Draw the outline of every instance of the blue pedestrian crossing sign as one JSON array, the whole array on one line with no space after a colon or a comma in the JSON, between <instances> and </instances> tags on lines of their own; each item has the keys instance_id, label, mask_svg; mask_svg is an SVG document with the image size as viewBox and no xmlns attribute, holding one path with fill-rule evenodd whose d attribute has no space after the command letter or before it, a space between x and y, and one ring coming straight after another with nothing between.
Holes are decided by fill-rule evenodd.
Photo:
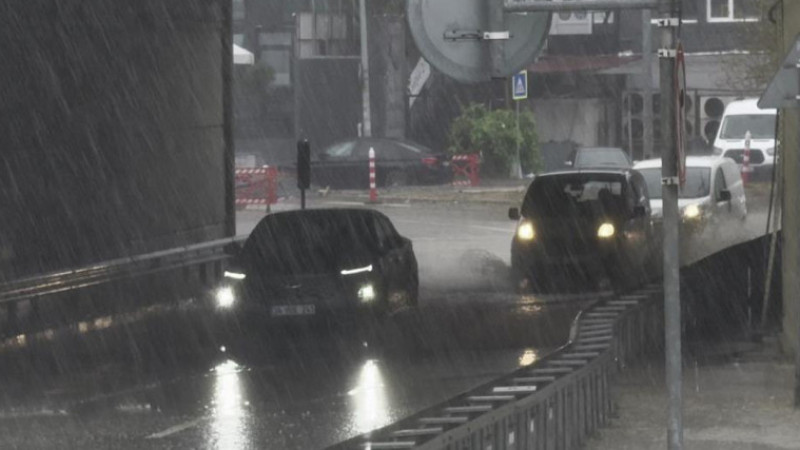
<instances>
[{"instance_id":1,"label":"blue pedestrian crossing sign","mask_svg":"<svg viewBox=\"0 0 800 450\"><path fill-rule=\"evenodd\" d=\"M512 92L514 100L522 100L528 98L528 79L526 70L522 70L522 71L512 76Z\"/></svg>"}]
</instances>

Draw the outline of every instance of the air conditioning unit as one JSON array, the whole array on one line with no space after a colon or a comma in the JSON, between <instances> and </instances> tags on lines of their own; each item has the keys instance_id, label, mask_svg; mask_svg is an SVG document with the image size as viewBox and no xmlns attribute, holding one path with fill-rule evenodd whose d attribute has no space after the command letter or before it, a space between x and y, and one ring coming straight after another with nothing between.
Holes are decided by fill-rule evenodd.
<instances>
[{"instance_id":1,"label":"air conditioning unit","mask_svg":"<svg viewBox=\"0 0 800 450\"><path fill-rule=\"evenodd\" d=\"M719 96L705 96L700 98L700 109L699 107L701 129L699 130L709 143L713 143L717 135L725 109L728 103L736 99L735 97Z\"/></svg>"},{"instance_id":2,"label":"air conditioning unit","mask_svg":"<svg viewBox=\"0 0 800 450\"><path fill-rule=\"evenodd\" d=\"M623 92L622 107L622 141L627 149L632 152L636 159L641 159L643 155L644 121L644 102L643 93L636 91ZM653 127L653 135L654 141L660 140L660 93L652 93Z\"/></svg>"}]
</instances>

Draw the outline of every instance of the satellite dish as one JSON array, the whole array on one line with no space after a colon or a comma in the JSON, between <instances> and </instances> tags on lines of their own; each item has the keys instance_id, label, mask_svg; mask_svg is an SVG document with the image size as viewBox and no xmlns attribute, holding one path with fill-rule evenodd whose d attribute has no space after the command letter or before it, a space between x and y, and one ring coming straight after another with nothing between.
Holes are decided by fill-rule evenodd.
<instances>
[{"instance_id":1,"label":"satellite dish","mask_svg":"<svg viewBox=\"0 0 800 450\"><path fill-rule=\"evenodd\" d=\"M506 13L502 11L504 1L488 0L407 0L407 15L411 32L417 46L427 61L440 71L451 77L464 82L483 82L495 77L506 77L518 72L535 59L542 49L550 28L551 13ZM492 48L494 44L499 53L496 64L492 64ZM492 14L496 17L494 26L490 26Z\"/></svg>"}]
</instances>

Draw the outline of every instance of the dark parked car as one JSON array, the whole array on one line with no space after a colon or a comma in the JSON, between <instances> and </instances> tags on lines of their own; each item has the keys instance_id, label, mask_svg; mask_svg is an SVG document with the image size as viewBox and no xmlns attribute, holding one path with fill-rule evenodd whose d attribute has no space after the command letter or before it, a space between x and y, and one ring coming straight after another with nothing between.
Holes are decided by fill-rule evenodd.
<instances>
[{"instance_id":1,"label":"dark parked car","mask_svg":"<svg viewBox=\"0 0 800 450\"><path fill-rule=\"evenodd\" d=\"M632 162L629 156L623 149L614 147L580 147L573 151L565 162L566 166L574 168L628 168L632 167Z\"/></svg>"},{"instance_id":2,"label":"dark parked car","mask_svg":"<svg viewBox=\"0 0 800 450\"><path fill-rule=\"evenodd\" d=\"M368 155L371 147L376 151L376 182L378 186L400 186L416 184L440 184L450 181L452 177L448 156L442 152L436 152L413 142L380 138L358 138L335 144L316 154L312 160L312 183L319 186L330 186L336 188L355 188L364 189L369 187L369 162Z\"/></svg>"},{"instance_id":3,"label":"dark parked car","mask_svg":"<svg viewBox=\"0 0 800 450\"><path fill-rule=\"evenodd\" d=\"M625 287L647 275L645 271L654 261L653 228L650 218L650 207L646 184L641 174L631 169L587 170L542 174L531 183L524 198L521 211L516 208L509 209L509 217L519 221L511 248L512 275L517 286L523 291L531 287L551 287L562 281L582 280L593 286L608 278L614 286Z\"/></svg>"},{"instance_id":4,"label":"dark parked car","mask_svg":"<svg viewBox=\"0 0 800 450\"><path fill-rule=\"evenodd\" d=\"M366 209L315 209L274 213L263 218L246 241L237 259L225 273L226 284L217 290L216 301L218 308L248 313L264 313L273 318L289 316L311 316L340 311L357 311L364 310L381 313L392 311L416 304L418 291L417 263L410 240L400 235L386 216L379 212Z\"/></svg>"}]
</instances>

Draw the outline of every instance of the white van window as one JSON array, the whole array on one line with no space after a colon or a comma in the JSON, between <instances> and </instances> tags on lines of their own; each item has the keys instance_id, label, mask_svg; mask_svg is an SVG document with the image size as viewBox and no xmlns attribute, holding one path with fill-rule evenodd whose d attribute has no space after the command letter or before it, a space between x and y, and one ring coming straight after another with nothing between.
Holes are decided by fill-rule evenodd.
<instances>
[{"instance_id":1,"label":"white van window","mask_svg":"<svg viewBox=\"0 0 800 450\"><path fill-rule=\"evenodd\" d=\"M729 115L725 117L721 126L720 139L744 139L747 131L750 131L753 139L774 139L775 135L775 129L776 115L765 115Z\"/></svg>"}]
</instances>

